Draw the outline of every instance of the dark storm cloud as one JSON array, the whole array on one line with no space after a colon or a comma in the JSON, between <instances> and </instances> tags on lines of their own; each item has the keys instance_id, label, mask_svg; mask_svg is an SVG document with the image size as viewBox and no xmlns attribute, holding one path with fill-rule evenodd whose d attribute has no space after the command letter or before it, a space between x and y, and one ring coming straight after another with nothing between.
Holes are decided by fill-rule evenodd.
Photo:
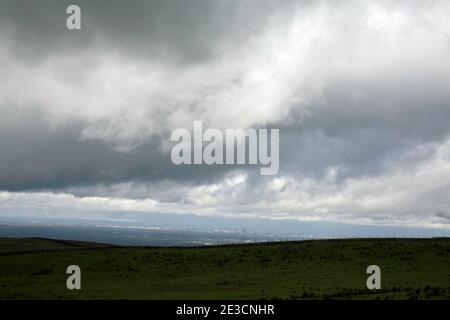
<instances>
[{"instance_id":1,"label":"dark storm cloud","mask_svg":"<svg viewBox=\"0 0 450 320\"><path fill-rule=\"evenodd\" d=\"M160 138L156 137L139 146L136 150L129 153L115 151L105 142L98 140L88 140L83 141L79 139L80 131L83 125L76 122L70 122L63 128L53 130L49 128L48 123L36 109L31 109L18 111L11 107L3 109L5 113L0 120L0 189L11 191L54 190L63 190L69 187L80 187L98 184L108 185L125 181L150 182L165 180L191 181L197 183L209 183L214 179L223 175L226 168L215 168L204 166L192 166L185 168L173 165L170 160L170 154L160 152Z\"/></svg>"},{"instance_id":2,"label":"dark storm cloud","mask_svg":"<svg viewBox=\"0 0 450 320\"><path fill-rule=\"evenodd\" d=\"M88 47L92 50L117 52L141 59L150 58L173 63L185 64L204 62L222 54L228 43L232 41L235 45L247 39L253 34L261 32L267 19L274 11L288 10L289 3L285 3L282 9L273 1L251 1L212 1L204 0L182 1L173 0L161 1L136 0L131 3L125 1L115 0L76 1L64 0L28 1L24 0L0 0L0 26L9 32L16 54L27 62L38 62L50 55L58 53L77 54ZM72 32L66 29L66 9L71 3L81 6L82 20L82 31Z\"/></svg>"},{"instance_id":3,"label":"dark storm cloud","mask_svg":"<svg viewBox=\"0 0 450 320\"><path fill-rule=\"evenodd\" d=\"M324 175L329 167L339 167L342 171L339 178L344 179L350 177L379 175L395 164L404 168L428 158L432 152L434 147L448 139L450 132L448 121L450 117L450 93L446 77L439 77L439 69L431 76L423 75L412 80L399 76L394 83L359 83L337 84L325 90L323 94L325 101L316 103L307 108L308 114L296 124L285 126L279 124L282 132L281 157L282 169L289 171L299 171L316 178ZM358 90L357 99L353 92Z\"/></svg>"},{"instance_id":4,"label":"dark storm cloud","mask_svg":"<svg viewBox=\"0 0 450 320\"><path fill-rule=\"evenodd\" d=\"M428 155L411 154L409 159L404 158L408 150L417 146L441 142L448 136L450 113L448 106L450 100L447 79L437 69L425 74L418 74L409 79L401 73L388 81L383 77L374 80L356 79L346 82L334 82L322 92L322 99L304 108L292 108L291 115L300 110L308 115L297 122L284 123L284 119L271 127L281 127L281 173L299 172L317 178L324 175L330 167L339 167L341 171L340 179L381 173L394 162L402 160L402 166L407 166L409 161L413 163ZM98 53L118 50L131 56L145 59L147 54L156 54L151 59L162 60L170 56L180 58L178 62L186 64L207 60L220 53L220 42L233 41L235 48L247 38L261 31L275 4L263 1L257 8L249 8L249 1L240 7L232 2L198 1L190 2L178 1L139 1L130 6L122 1L86 1L76 2L82 7L83 29L79 32L70 32L65 29L65 9L71 1L1 1L0 22L10 34L17 53L28 62L48 57L56 53L69 55L93 46ZM77 119L68 121L64 127L50 132L46 117L37 109L30 109L31 114L15 110L14 105L4 109L3 124L0 147L4 150L0 158L0 188L7 190L37 189L42 188L57 189L75 185L87 185L99 183L114 183L132 180L153 181L164 179L203 181L215 178L234 168L224 167L181 168L171 165L167 153L161 152L161 138L167 138L169 131L162 136L153 136L130 154L116 151L99 139L85 140L79 138L85 124ZM66 70L73 76L78 66ZM88 69L90 65L87 61L80 69ZM152 114L157 118L165 115Z\"/></svg>"}]
</instances>

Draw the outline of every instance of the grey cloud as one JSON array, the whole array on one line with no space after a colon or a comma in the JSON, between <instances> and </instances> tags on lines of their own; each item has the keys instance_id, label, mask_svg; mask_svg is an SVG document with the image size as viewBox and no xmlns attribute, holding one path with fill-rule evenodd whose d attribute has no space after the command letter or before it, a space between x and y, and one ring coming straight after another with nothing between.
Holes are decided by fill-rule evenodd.
<instances>
[{"instance_id":1,"label":"grey cloud","mask_svg":"<svg viewBox=\"0 0 450 320\"><path fill-rule=\"evenodd\" d=\"M449 133L447 121L450 117L448 105L450 98L447 88L448 76L439 72L439 66L431 65L430 74L412 74L411 80L402 68L393 80L382 77L372 80L364 78L341 82L335 81L324 89L321 99L306 107L309 117L285 125L284 120L271 126L282 128L281 173L299 172L317 177L323 176L330 167L340 167L343 174L340 178L379 174L398 159L402 159L402 167L417 160L411 155L405 160L404 155L419 145L425 146L443 141ZM65 22L64 10L71 1L44 1L39 3L24 1L2 1L1 23L11 29L16 49L32 55L70 54L71 50L82 50L92 45L99 52L122 50L131 55L153 52L154 46L184 55L185 63L207 60L213 51L221 49L220 42L229 41L233 46L225 46L228 50L238 46L251 35L261 33L267 19L273 15L272 9L287 13L289 6L282 9L269 1L259 2L257 7L250 3L196 1L187 3L183 1L137 1L131 6L122 1L81 1L84 29L80 32L69 32L63 27ZM161 179L191 179L222 174L230 169L221 169L177 170L167 164L167 156L159 151L161 137L152 137L130 155L114 152L103 141L78 139L86 124L77 120L49 134L45 119L33 124L42 115L36 114L32 119L16 119L15 127L2 135L3 146L11 151L3 155L3 168L9 168L2 176L3 188L27 188L27 181L34 181L29 186L54 188L75 184L111 183L139 179L151 181ZM62 70L74 75L79 68L88 71L89 63ZM47 160L42 154L58 154L57 164ZM29 134L16 135L18 131L39 126ZM113 125L106 119L94 125L109 127ZM298 108L292 107L291 114L306 108L302 105ZM153 111L152 118L165 117ZM164 60L164 56L157 56L151 59ZM337 79L346 79L346 75L338 75ZM4 121L9 118L6 110ZM16 148L22 150L19 157Z\"/></svg>"},{"instance_id":2,"label":"grey cloud","mask_svg":"<svg viewBox=\"0 0 450 320\"><path fill-rule=\"evenodd\" d=\"M48 123L36 109L18 110L16 107L3 108L4 115L0 120L0 189L12 191L39 190L62 190L72 187L85 187L98 184L108 185L125 181L148 182L164 180L189 181L196 183L206 183L225 174L227 168L216 168L205 166L192 166L183 168L172 164L170 160L170 155L161 151L160 144L160 138L154 137L135 150L129 153L115 151L105 142L98 140L79 140L80 131L83 125L75 121L67 123L65 127L57 129L50 129Z\"/></svg>"},{"instance_id":3,"label":"grey cloud","mask_svg":"<svg viewBox=\"0 0 450 320\"><path fill-rule=\"evenodd\" d=\"M28 63L41 61L51 55L58 54L77 54L86 49L102 52L108 51L129 55L137 59L156 59L168 63L187 64L204 62L209 59L222 56L224 50L230 50L232 46L241 43L254 34L262 32L266 21L276 11L289 10L290 3L285 3L283 7L277 6L275 1L212 1L204 0L182 1L176 0L160 1L136 0L131 4L124 1L116 0L75 1L67 0L25 1L1 0L0 5L0 27L9 33L16 54ZM79 5L82 10L82 31L72 32L66 29L66 8L73 3Z\"/></svg>"},{"instance_id":4,"label":"grey cloud","mask_svg":"<svg viewBox=\"0 0 450 320\"><path fill-rule=\"evenodd\" d=\"M331 167L341 167L342 178L376 175L390 169L404 168L428 158L436 146L444 142L450 135L450 128L447 123L450 118L450 92L447 87L450 77L433 77L421 76L413 80L400 77L395 84L373 83L368 84L360 83L338 84L325 90L322 97L323 102L318 102L307 107L307 114L290 125L279 124L282 133L281 150L282 167L287 171L298 171L317 178L326 174L326 170ZM361 96L355 99L354 95L355 87Z\"/></svg>"},{"instance_id":5,"label":"grey cloud","mask_svg":"<svg viewBox=\"0 0 450 320\"><path fill-rule=\"evenodd\" d=\"M450 214L445 212L438 212L434 215L437 217L442 218L448 220L450 220Z\"/></svg>"},{"instance_id":6,"label":"grey cloud","mask_svg":"<svg viewBox=\"0 0 450 320\"><path fill-rule=\"evenodd\" d=\"M355 211L378 221L388 221L391 213L405 214L445 219L448 205L445 197L448 141L450 137L450 79L448 41L450 31L445 14L446 1L433 1L426 5L416 1L395 5L388 1L349 1L338 4L294 1L281 5L274 1L103 1L0 1L0 57L6 60L0 83L0 190L19 191L47 190L70 193L82 197L94 196L133 199L150 198L183 206L215 207L217 211L259 214L334 214L340 217ZM280 174L275 177L260 177L255 168L224 166L177 167L171 164L165 145L172 128L192 124L192 120L204 120L205 126L247 126L280 128L281 147ZM83 28L79 33L65 30L65 8L73 2L82 6ZM420 208L407 207L415 199L422 200ZM417 190L406 190L410 181Z\"/></svg>"}]
</instances>

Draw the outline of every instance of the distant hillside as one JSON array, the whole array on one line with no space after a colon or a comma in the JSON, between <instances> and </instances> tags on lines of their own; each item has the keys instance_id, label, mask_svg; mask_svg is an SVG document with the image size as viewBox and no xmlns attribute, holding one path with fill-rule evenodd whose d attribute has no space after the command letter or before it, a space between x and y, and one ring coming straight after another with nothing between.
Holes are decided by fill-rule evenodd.
<instances>
[{"instance_id":1,"label":"distant hillside","mask_svg":"<svg viewBox=\"0 0 450 320\"><path fill-rule=\"evenodd\" d=\"M105 299L352 299L450 299L450 238L420 239L377 239L321 240L187 248L115 247L102 244L41 239L21 239L1 238L0 243L0 299L70 299L74 298ZM78 264L82 270L82 291L69 291L66 287L66 267L72 264ZM366 288L366 267L373 264L380 265L382 273L382 290L370 291Z\"/></svg>"},{"instance_id":2,"label":"distant hillside","mask_svg":"<svg viewBox=\"0 0 450 320\"><path fill-rule=\"evenodd\" d=\"M88 242L67 240L56 240L41 238L0 238L0 255L23 253L29 252L59 250L89 248L110 247L114 246L107 244L92 243Z\"/></svg>"}]
</instances>

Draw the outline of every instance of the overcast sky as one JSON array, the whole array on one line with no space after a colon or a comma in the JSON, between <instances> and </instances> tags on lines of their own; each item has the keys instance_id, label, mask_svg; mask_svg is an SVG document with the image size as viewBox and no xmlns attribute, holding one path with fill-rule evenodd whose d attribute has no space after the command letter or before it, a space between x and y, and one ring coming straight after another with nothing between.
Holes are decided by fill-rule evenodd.
<instances>
[{"instance_id":1,"label":"overcast sky","mask_svg":"<svg viewBox=\"0 0 450 320\"><path fill-rule=\"evenodd\" d=\"M11 214L22 208L57 214L73 210L81 215L92 210L128 210L226 216L244 216L391 225L450 228L450 1L267 1L263 0L219 1L49 1L0 0L0 214ZM170 159L170 133L176 128L192 128L194 120L202 120L204 128L280 128L280 172L273 176L260 176L258 166L174 166ZM82 12L82 30L66 30L66 9L69 4L79 4Z\"/></svg>"}]
</instances>

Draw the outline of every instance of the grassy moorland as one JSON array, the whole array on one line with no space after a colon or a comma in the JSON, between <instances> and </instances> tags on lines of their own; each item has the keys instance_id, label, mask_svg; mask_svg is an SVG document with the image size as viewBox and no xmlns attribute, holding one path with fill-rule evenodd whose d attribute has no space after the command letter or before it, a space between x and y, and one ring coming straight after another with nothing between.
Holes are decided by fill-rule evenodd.
<instances>
[{"instance_id":1,"label":"grassy moorland","mask_svg":"<svg viewBox=\"0 0 450 320\"><path fill-rule=\"evenodd\" d=\"M450 238L432 239L373 239L323 240L253 244L208 247L166 248L140 247L119 247L68 241L57 241L41 239L4 239L0 240L0 299L7 299L318 299L450 299ZM366 290L366 267L372 264L380 265L382 273L382 289L375 291ZM70 291L66 287L66 267L72 264L80 265L82 272L82 289Z\"/></svg>"}]
</instances>

